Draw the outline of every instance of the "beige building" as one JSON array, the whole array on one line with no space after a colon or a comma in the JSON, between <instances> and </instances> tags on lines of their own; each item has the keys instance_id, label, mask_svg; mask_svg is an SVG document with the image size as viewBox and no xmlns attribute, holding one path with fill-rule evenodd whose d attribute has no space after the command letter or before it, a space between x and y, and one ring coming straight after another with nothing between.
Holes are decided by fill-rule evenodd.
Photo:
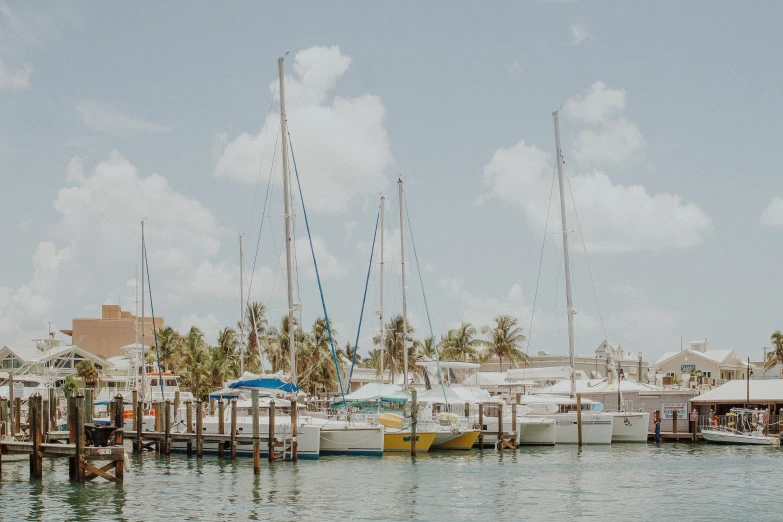
<instances>
[{"instance_id":1,"label":"beige building","mask_svg":"<svg viewBox=\"0 0 783 522\"><path fill-rule=\"evenodd\" d=\"M105 359L112 357L125 355L121 347L137 342L137 333L139 342L142 334L142 320L127 311L122 311L120 305L102 305L102 318L73 318L71 330L61 330L61 332L72 337L72 343ZM150 345L154 344L153 338L154 334L152 320L149 316L144 318L144 328L145 344ZM159 330L164 327L164 318L155 317L155 329Z\"/></svg>"},{"instance_id":2,"label":"beige building","mask_svg":"<svg viewBox=\"0 0 783 522\"><path fill-rule=\"evenodd\" d=\"M701 384L717 386L732 380L745 379L748 371L748 363L739 358L734 350L707 350L707 340L691 341L689 350L665 353L656 364L657 374L672 378L677 381L688 381L687 386L699 384L697 380L701 379ZM682 382L685 387L686 382Z\"/></svg>"}]
</instances>

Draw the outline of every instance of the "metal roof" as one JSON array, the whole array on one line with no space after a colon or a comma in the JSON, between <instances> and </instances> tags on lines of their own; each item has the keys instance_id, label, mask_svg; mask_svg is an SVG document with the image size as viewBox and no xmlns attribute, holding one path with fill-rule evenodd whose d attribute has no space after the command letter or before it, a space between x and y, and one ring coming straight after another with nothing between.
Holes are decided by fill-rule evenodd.
<instances>
[{"instance_id":1,"label":"metal roof","mask_svg":"<svg viewBox=\"0 0 783 522\"><path fill-rule=\"evenodd\" d=\"M698 404L721 403L732 403L737 404L746 402L747 384L746 380L732 380L718 387L704 393L691 399L692 403ZM771 403L783 403L783 379L768 379L766 380L751 380L749 388L750 403L758 403L762 404Z\"/></svg>"}]
</instances>

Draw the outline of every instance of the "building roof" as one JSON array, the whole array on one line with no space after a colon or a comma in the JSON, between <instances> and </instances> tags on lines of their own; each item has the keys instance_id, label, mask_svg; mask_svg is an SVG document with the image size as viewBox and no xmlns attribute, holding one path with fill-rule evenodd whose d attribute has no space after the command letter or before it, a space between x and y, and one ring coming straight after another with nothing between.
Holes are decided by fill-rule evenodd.
<instances>
[{"instance_id":1,"label":"building roof","mask_svg":"<svg viewBox=\"0 0 783 522\"><path fill-rule=\"evenodd\" d=\"M722 365L727 363L728 360L734 358L738 361L738 365L747 366L746 362L739 359L734 351L730 349L726 350L708 350L704 352L689 349L684 351L666 352L656 363L656 365L660 365L668 360L681 355L696 356L704 358Z\"/></svg>"},{"instance_id":2,"label":"building roof","mask_svg":"<svg viewBox=\"0 0 783 522\"><path fill-rule=\"evenodd\" d=\"M569 366L556 366L554 367L524 368L518 369L509 369L506 374L506 381L518 383L530 383L540 381L557 381L570 379L573 369ZM584 372L577 370L577 378L585 378Z\"/></svg>"},{"instance_id":3,"label":"building roof","mask_svg":"<svg viewBox=\"0 0 783 522\"><path fill-rule=\"evenodd\" d=\"M745 402L748 386L746 380L732 380L718 387L704 393L691 399L691 402L697 404L724 403L739 404ZM783 380L779 379L769 379L767 380L751 380L749 388L750 403L758 404L775 403L783 403Z\"/></svg>"},{"instance_id":4,"label":"building roof","mask_svg":"<svg viewBox=\"0 0 783 522\"><path fill-rule=\"evenodd\" d=\"M36 347L32 346L17 347L13 346L4 346L0 351L0 359L5 357L4 353L6 350L11 353L17 358L24 362L32 359L42 353Z\"/></svg>"}]
</instances>

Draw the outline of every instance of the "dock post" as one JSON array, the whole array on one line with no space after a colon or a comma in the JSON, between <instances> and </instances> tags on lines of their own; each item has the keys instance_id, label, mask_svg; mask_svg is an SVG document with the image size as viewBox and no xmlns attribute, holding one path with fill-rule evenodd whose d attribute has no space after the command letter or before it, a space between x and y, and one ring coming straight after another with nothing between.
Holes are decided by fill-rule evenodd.
<instances>
[{"instance_id":1,"label":"dock post","mask_svg":"<svg viewBox=\"0 0 783 522\"><path fill-rule=\"evenodd\" d=\"M517 420L517 407L519 399L519 394L517 394L517 402L512 403L512 432L514 435L514 440L513 444L515 449L517 446L517 441L519 436L518 432L519 432Z\"/></svg>"},{"instance_id":2,"label":"dock post","mask_svg":"<svg viewBox=\"0 0 783 522\"><path fill-rule=\"evenodd\" d=\"M66 414L67 430L69 434L69 444L76 444L76 396L72 396L68 398ZM72 457L69 457L69 478L74 481L76 477L76 456Z\"/></svg>"},{"instance_id":3,"label":"dock post","mask_svg":"<svg viewBox=\"0 0 783 522\"><path fill-rule=\"evenodd\" d=\"M186 411L186 433L193 433L193 418L192 401L188 399L185 403ZM192 456L192 441L188 438L187 445L187 455L188 457Z\"/></svg>"},{"instance_id":4,"label":"dock post","mask_svg":"<svg viewBox=\"0 0 783 522\"><path fill-rule=\"evenodd\" d=\"M48 411L49 413L48 401L42 399L41 415L40 415L42 427L42 436L43 442L48 442L48 434L50 430L49 425L49 418ZM29 404L28 407L29 410Z\"/></svg>"},{"instance_id":5,"label":"dock post","mask_svg":"<svg viewBox=\"0 0 783 522\"><path fill-rule=\"evenodd\" d=\"M14 435L21 432L21 412L22 408L21 406L22 398L17 396L14 400Z\"/></svg>"},{"instance_id":6,"label":"dock post","mask_svg":"<svg viewBox=\"0 0 783 522\"><path fill-rule=\"evenodd\" d=\"M678 434L677 425L678 416L677 414L677 410L672 410L672 433L676 434L677 432Z\"/></svg>"},{"instance_id":7,"label":"dock post","mask_svg":"<svg viewBox=\"0 0 783 522\"><path fill-rule=\"evenodd\" d=\"M94 390L91 388L85 388L84 392L85 404L85 423L93 423L94 417ZM109 402L107 405L109 422L111 423L113 417L111 408L113 403Z\"/></svg>"},{"instance_id":8,"label":"dock post","mask_svg":"<svg viewBox=\"0 0 783 522\"><path fill-rule=\"evenodd\" d=\"M502 452L504 444L503 417L503 404L499 402L498 407L497 415L498 421L498 430L496 444L497 449Z\"/></svg>"},{"instance_id":9,"label":"dock post","mask_svg":"<svg viewBox=\"0 0 783 522\"><path fill-rule=\"evenodd\" d=\"M466 419L469 419L470 417L470 406L468 402L465 402L464 407L464 415Z\"/></svg>"},{"instance_id":10,"label":"dock post","mask_svg":"<svg viewBox=\"0 0 783 522\"><path fill-rule=\"evenodd\" d=\"M8 425L9 417L9 405L7 399L2 398L0 401L0 435L8 435L10 432L10 426Z\"/></svg>"},{"instance_id":11,"label":"dock post","mask_svg":"<svg viewBox=\"0 0 783 522\"><path fill-rule=\"evenodd\" d=\"M291 400L291 421L292 427L291 450L291 462L298 462L298 449L297 434L298 412L298 395L296 391L294 391Z\"/></svg>"},{"instance_id":12,"label":"dock post","mask_svg":"<svg viewBox=\"0 0 783 522\"><path fill-rule=\"evenodd\" d=\"M38 479L42 478L42 454L40 445L42 441L42 397L37 393L28 398L28 421L30 437L33 447L32 453L30 456L30 474L31 478Z\"/></svg>"},{"instance_id":13,"label":"dock post","mask_svg":"<svg viewBox=\"0 0 783 522\"><path fill-rule=\"evenodd\" d=\"M218 402L218 413L219 417L218 422L218 431L220 435L225 434L225 421L224 417L225 409L225 404L221 396ZM221 440L218 444L218 456L223 457L224 455L225 441Z\"/></svg>"},{"instance_id":14,"label":"dock post","mask_svg":"<svg viewBox=\"0 0 783 522\"><path fill-rule=\"evenodd\" d=\"M203 420L203 402L199 399L196 404L196 445L197 457L199 458L203 457L203 440L202 442L203 432L202 424Z\"/></svg>"},{"instance_id":15,"label":"dock post","mask_svg":"<svg viewBox=\"0 0 783 522\"><path fill-rule=\"evenodd\" d=\"M117 394L114 399L114 424L117 428L114 437L114 445L121 447L124 445L124 401L121 394ZM115 476L121 483L124 479L124 460L115 461Z\"/></svg>"},{"instance_id":16,"label":"dock post","mask_svg":"<svg viewBox=\"0 0 783 522\"><path fill-rule=\"evenodd\" d=\"M17 432L14 424L15 422L15 413L14 409L15 405L14 390L14 376L11 372L8 379L9 394L8 403L8 414L9 430L8 434L15 436Z\"/></svg>"},{"instance_id":17,"label":"dock post","mask_svg":"<svg viewBox=\"0 0 783 522\"><path fill-rule=\"evenodd\" d=\"M484 409L484 404L480 403L478 406L478 417L479 427L480 433L478 438L479 440L479 447L483 449L484 445L484 415L483 417Z\"/></svg>"},{"instance_id":18,"label":"dock post","mask_svg":"<svg viewBox=\"0 0 783 522\"><path fill-rule=\"evenodd\" d=\"M411 409L411 456L416 456L417 428L417 415L418 411L417 394L417 390L411 388L411 402L412 400Z\"/></svg>"},{"instance_id":19,"label":"dock post","mask_svg":"<svg viewBox=\"0 0 783 522\"><path fill-rule=\"evenodd\" d=\"M134 416L135 414L134 426L136 433L136 448L139 453L141 453L143 449L142 435L143 421L143 401L137 401L135 405L135 409ZM138 400L138 391L134 389L134 395Z\"/></svg>"},{"instance_id":20,"label":"dock post","mask_svg":"<svg viewBox=\"0 0 783 522\"><path fill-rule=\"evenodd\" d=\"M583 442L582 432L582 421L581 394L577 392L576 397L577 418L578 440L578 446L581 447Z\"/></svg>"},{"instance_id":21,"label":"dock post","mask_svg":"<svg viewBox=\"0 0 783 522\"><path fill-rule=\"evenodd\" d=\"M48 412L45 413L49 418L49 428L52 432L57 430L57 425L58 401L55 388L48 388Z\"/></svg>"},{"instance_id":22,"label":"dock post","mask_svg":"<svg viewBox=\"0 0 783 522\"><path fill-rule=\"evenodd\" d=\"M171 442L170 438L171 422L171 403L169 399L166 399L164 406L164 438L163 451L165 455L169 455L170 453Z\"/></svg>"},{"instance_id":23,"label":"dock post","mask_svg":"<svg viewBox=\"0 0 783 522\"><path fill-rule=\"evenodd\" d=\"M274 451L275 421L275 402L272 398L269 403L269 414L268 418L269 422L268 437L268 462L274 462L275 458ZM256 421L254 416L254 425L255 427Z\"/></svg>"},{"instance_id":24,"label":"dock post","mask_svg":"<svg viewBox=\"0 0 783 522\"><path fill-rule=\"evenodd\" d=\"M253 464L254 474L260 474L260 442L259 409L259 396L257 388L251 391L252 411L252 417L253 427L252 431L253 441Z\"/></svg>"},{"instance_id":25,"label":"dock post","mask_svg":"<svg viewBox=\"0 0 783 522\"><path fill-rule=\"evenodd\" d=\"M232 399L231 404L231 458L234 459L236 458L236 446L237 424L237 399Z\"/></svg>"},{"instance_id":26,"label":"dock post","mask_svg":"<svg viewBox=\"0 0 783 522\"><path fill-rule=\"evenodd\" d=\"M132 408L133 428L135 432L137 427L136 422L136 416L138 400L138 392L135 388L132 392Z\"/></svg>"},{"instance_id":27,"label":"dock post","mask_svg":"<svg viewBox=\"0 0 783 522\"><path fill-rule=\"evenodd\" d=\"M78 482L84 482L85 476L83 461L84 457L85 437L84 423L85 415L85 404L83 395L75 398L74 418L75 426L74 442L75 446L75 480Z\"/></svg>"},{"instance_id":28,"label":"dock post","mask_svg":"<svg viewBox=\"0 0 783 522\"><path fill-rule=\"evenodd\" d=\"M182 393L178 390L176 390L174 396L174 412L173 419L176 423L179 419L179 411L181 403L181 398L180 393Z\"/></svg>"}]
</instances>

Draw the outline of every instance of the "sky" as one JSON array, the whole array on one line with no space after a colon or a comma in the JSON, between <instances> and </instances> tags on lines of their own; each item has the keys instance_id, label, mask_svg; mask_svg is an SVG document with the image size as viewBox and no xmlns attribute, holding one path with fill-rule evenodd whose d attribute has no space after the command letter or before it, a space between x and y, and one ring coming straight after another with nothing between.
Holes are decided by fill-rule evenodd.
<instances>
[{"instance_id":1,"label":"sky","mask_svg":"<svg viewBox=\"0 0 783 522\"><path fill-rule=\"evenodd\" d=\"M528 352L568 352L562 243L552 111L559 110L574 305L576 352L589 355L606 337L652 360L695 339L758 361L773 331L782 328L780 244L783 237L782 124L780 3L650 3L556 1L448 3L200 2L0 2L0 245L0 345L23 345L53 329L69 329L73 317L99 317L102 303L137 309L141 224L144 218L153 310L182 333L196 324L213 344L221 327L236 325L240 313L239 236L243 235L245 291L268 307L270 321L278 323L286 307L278 58L284 56L287 120L328 313L340 345L355 342L371 251L373 256L359 342L361 354L371 348L380 309L380 233L372 249L380 198L384 196L384 316L402 313L398 179L403 180L407 311L417 337L440 336L465 320L480 328L502 313L518 318ZM323 313L292 163L296 299L306 328Z\"/></svg>"}]
</instances>

